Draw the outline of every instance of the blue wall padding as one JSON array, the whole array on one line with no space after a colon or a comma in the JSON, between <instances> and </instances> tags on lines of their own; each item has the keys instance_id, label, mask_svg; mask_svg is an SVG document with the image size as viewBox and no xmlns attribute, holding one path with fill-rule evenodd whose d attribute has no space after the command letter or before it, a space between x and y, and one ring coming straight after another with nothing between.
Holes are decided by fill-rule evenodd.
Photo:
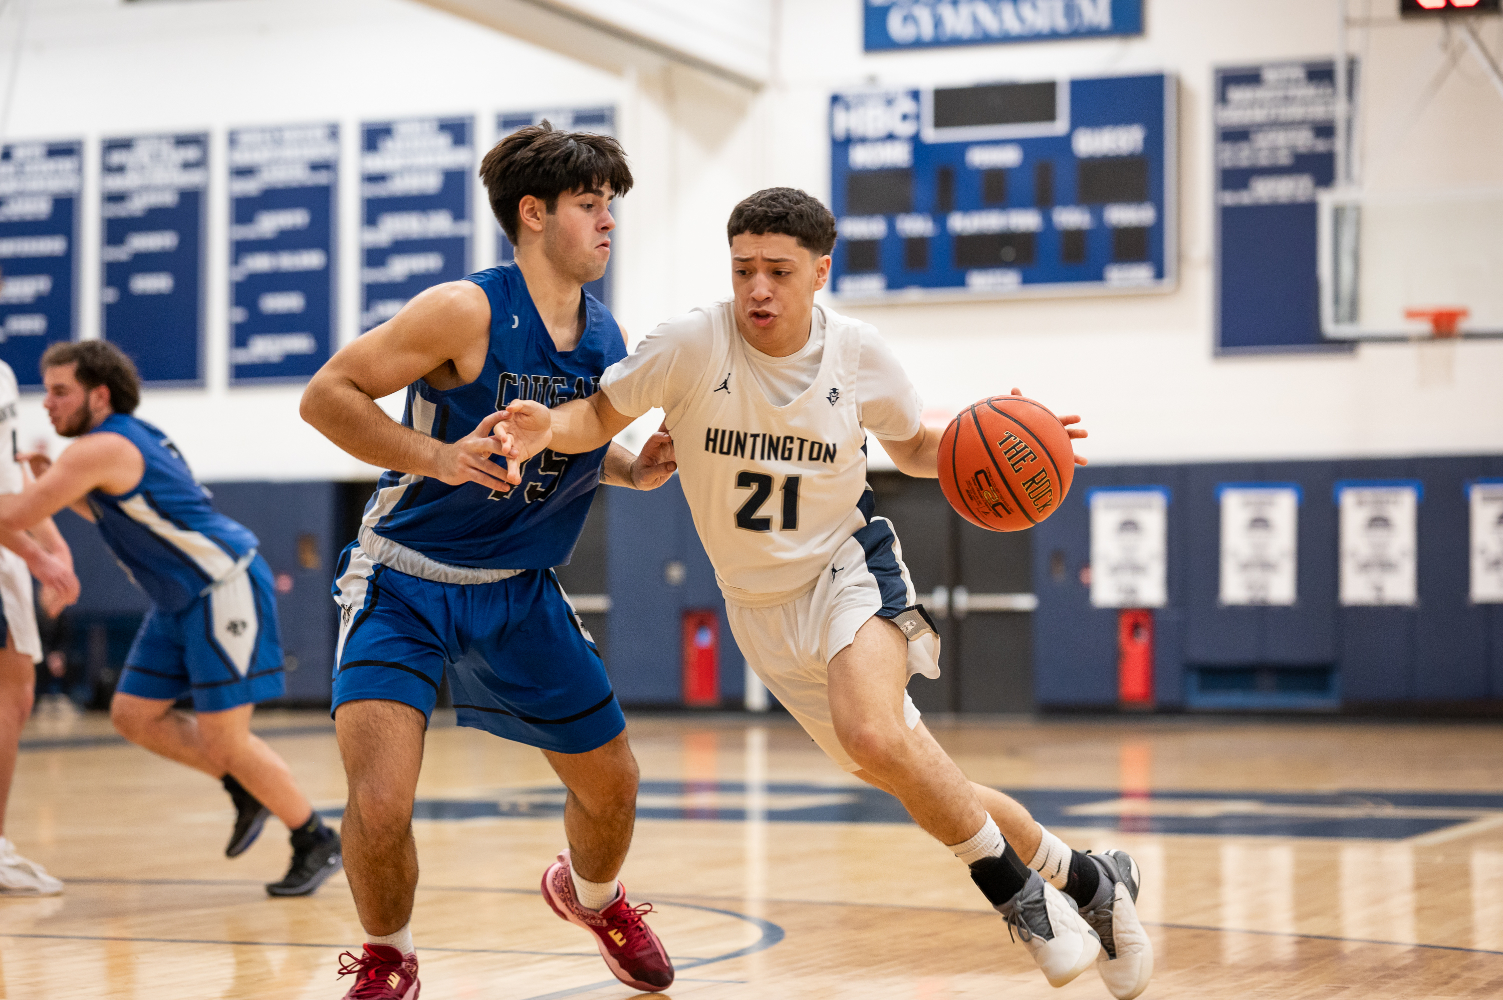
<instances>
[{"instance_id":1,"label":"blue wall padding","mask_svg":"<svg viewBox=\"0 0 1503 1000\"><path fill-rule=\"evenodd\" d=\"M1466 482L1503 474L1503 456L1089 467L1078 470L1069 496L1057 513L1033 530L1034 587L1040 603L1033 617L1036 698L1045 707L1103 706L1116 704L1117 610L1093 608L1079 572L1089 562L1089 519L1085 497L1091 488L1153 485L1169 487L1168 606L1155 613L1155 680L1157 704L1168 708L1184 704L1187 668L1225 666L1334 666L1343 703L1438 702L1503 699L1503 606L1474 606L1468 603L1470 526ZM1424 485L1418 516L1418 604L1414 607L1343 608L1338 605L1338 511L1332 500L1335 482L1347 479L1415 479ZM1219 603L1220 513L1217 484L1262 482L1299 484L1298 599L1294 607L1222 607ZM1051 554L1063 552L1067 571L1057 581L1051 572Z\"/></svg>"},{"instance_id":2,"label":"blue wall padding","mask_svg":"<svg viewBox=\"0 0 1503 1000\"><path fill-rule=\"evenodd\" d=\"M711 565L698 537L677 476L653 492L613 490L607 509L607 578L612 607L609 622L609 671L619 699L624 705L676 705L682 703L681 621L684 610L716 610L720 617L720 692L727 706L738 706L744 695L743 661L725 619L723 602ZM670 561L681 561L687 573L680 586L670 586L664 572Z\"/></svg>"}]
</instances>

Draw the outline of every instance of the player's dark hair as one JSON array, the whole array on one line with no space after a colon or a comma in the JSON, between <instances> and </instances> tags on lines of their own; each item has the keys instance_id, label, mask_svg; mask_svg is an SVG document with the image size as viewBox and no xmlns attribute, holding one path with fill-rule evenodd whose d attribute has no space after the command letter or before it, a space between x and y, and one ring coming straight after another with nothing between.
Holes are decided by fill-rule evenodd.
<instances>
[{"instance_id":1,"label":"player's dark hair","mask_svg":"<svg viewBox=\"0 0 1503 1000\"><path fill-rule=\"evenodd\" d=\"M72 364L76 365L75 377L88 391L105 384L109 389L112 410L116 413L132 414L140 402L140 378L136 367L130 357L114 345L106 341L97 339L74 342L59 342L48 347L41 357L40 366L41 370Z\"/></svg>"},{"instance_id":2,"label":"player's dark hair","mask_svg":"<svg viewBox=\"0 0 1503 1000\"><path fill-rule=\"evenodd\" d=\"M836 221L829 209L816 198L799 189L784 187L776 187L762 190L746 198L736 206L730 217L727 228L728 242L741 234L763 235L771 233L793 236L803 248L821 256L831 254L837 239Z\"/></svg>"},{"instance_id":3,"label":"player's dark hair","mask_svg":"<svg viewBox=\"0 0 1503 1000\"><path fill-rule=\"evenodd\" d=\"M625 196L634 183L624 150L613 137L591 133L557 131L546 118L539 124L518 130L497 143L484 157L478 174L487 189L493 213L513 246L517 241L520 199L530 195L543 201L549 214L556 211L559 196L569 192L599 190L608 184L616 197Z\"/></svg>"}]
</instances>

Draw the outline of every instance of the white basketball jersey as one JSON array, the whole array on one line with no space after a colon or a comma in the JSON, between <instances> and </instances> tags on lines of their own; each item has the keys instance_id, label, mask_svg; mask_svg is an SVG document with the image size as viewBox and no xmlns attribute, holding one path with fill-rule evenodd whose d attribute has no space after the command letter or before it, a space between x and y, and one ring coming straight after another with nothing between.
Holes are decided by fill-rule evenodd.
<instances>
[{"instance_id":1,"label":"white basketball jersey","mask_svg":"<svg viewBox=\"0 0 1503 1000\"><path fill-rule=\"evenodd\" d=\"M706 308L715 341L709 368L692 394L669 414L680 479L698 531L726 599L745 606L770 606L795 598L812 587L842 543L867 522L858 507L866 487L865 433L860 423L856 392L861 344L861 324L825 309L825 335L821 365L813 383L784 407L772 405L748 365L745 343L736 327L732 300Z\"/></svg>"},{"instance_id":2,"label":"white basketball jersey","mask_svg":"<svg viewBox=\"0 0 1503 1000\"><path fill-rule=\"evenodd\" d=\"M22 492L24 481L21 468L14 458L20 452L17 416L19 397L18 384L13 371L7 363L0 361L0 494L12 494Z\"/></svg>"}]
</instances>

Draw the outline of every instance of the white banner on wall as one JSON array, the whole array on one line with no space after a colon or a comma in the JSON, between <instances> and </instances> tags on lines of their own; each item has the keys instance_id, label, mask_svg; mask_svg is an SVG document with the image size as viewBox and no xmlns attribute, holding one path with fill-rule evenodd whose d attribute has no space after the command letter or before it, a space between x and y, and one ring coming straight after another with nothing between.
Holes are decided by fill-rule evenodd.
<instances>
[{"instance_id":1,"label":"white banner on wall","mask_svg":"<svg viewBox=\"0 0 1503 1000\"><path fill-rule=\"evenodd\" d=\"M1470 598L1473 603L1503 603L1503 480L1489 480L1471 484L1469 489L1471 514L1470 521L1471 555Z\"/></svg>"},{"instance_id":2,"label":"white banner on wall","mask_svg":"<svg viewBox=\"0 0 1503 1000\"><path fill-rule=\"evenodd\" d=\"M1417 482L1392 483L1338 483L1336 487L1340 517L1340 605L1347 606L1414 605L1417 598L1417 511L1422 486Z\"/></svg>"},{"instance_id":3,"label":"white banner on wall","mask_svg":"<svg viewBox=\"0 0 1503 1000\"><path fill-rule=\"evenodd\" d=\"M1095 607L1156 608L1167 604L1167 523L1168 491L1158 486L1125 489L1097 489L1088 494L1090 510L1091 600Z\"/></svg>"},{"instance_id":4,"label":"white banner on wall","mask_svg":"<svg viewBox=\"0 0 1503 1000\"><path fill-rule=\"evenodd\" d=\"M1297 529L1300 489L1293 485L1257 484L1225 484L1218 488L1221 511L1221 543L1220 602L1232 606L1292 605L1296 602L1297 582Z\"/></svg>"}]
</instances>

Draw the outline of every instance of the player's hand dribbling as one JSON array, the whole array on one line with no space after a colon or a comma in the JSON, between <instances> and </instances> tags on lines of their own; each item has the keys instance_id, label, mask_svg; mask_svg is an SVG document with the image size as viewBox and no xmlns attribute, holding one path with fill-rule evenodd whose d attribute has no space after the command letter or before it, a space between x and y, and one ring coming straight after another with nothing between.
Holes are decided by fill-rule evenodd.
<instances>
[{"instance_id":1,"label":"player's hand dribbling","mask_svg":"<svg viewBox=\"0 0 1503 1000\"><path fill-rule=\"evenodd\" d=\"M632 485L639 490L649 490L657 488L671 478L677 467L673 440L664 425L645 442L631 468Z\"/></svg>"},{"instance_id":2,"label":"player's hand dribbling","mask_svg":"<svg viewBox=\"0 0 1503 1000\"><path fill-rule=\"evenodd\" d=\"M1086 429L1072 426L1079 423L1082 418L1078 415L1073 414L1060 417L1060 422L1066 429L1067 434L1072 441L1088 437L1089 433ZM1084 466L1088 464L1088 459L1076 453L1073 458L1076 465ZM1011 391L1011 396L1023 397L1023 392L1015 386Z\"/></svg>"},{"instance_id":3,"label":"player's hand dribbling","mask_svg":"<svg viewBox=\"0 0 1503 1000\"><path fill-rule=\"evenodd\" d=\"M516 445L511 435L496 428L505 415L502 410L485 417L471 433L458 441L441 449L439 470L433 477L449 485L456 486L470 482L505 493L520 482L520 462L515 460ZM491 460L494 455L508 460L508 467L499 466Z\"/></svg>"}]
</instances>

